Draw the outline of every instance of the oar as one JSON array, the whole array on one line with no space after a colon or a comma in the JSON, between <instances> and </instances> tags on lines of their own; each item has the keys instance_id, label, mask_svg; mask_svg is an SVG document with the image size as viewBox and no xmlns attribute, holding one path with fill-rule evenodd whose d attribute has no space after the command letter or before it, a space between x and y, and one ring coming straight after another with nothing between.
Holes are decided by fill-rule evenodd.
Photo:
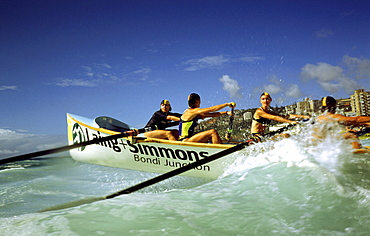
<instances>
[{"instance_id":1,"label":"oar","mask_svg":"<svg viewBox=\"0 0 370 236\"><path fill-rule=\"evenodd\" d=\"M211 155L205 158L200 160L181 167L155 177L130 187L108 195L101 197L96 197L83 199L63 204L56 206L40 211L41 212L56 210L64 209L79 206L81 205L112 198L125 194L129 194L137 191L144 188L162 181L180 174L190 170L199 166L210 162L240 150L249 145L249 142L244 142L237 145L219 152Z\"/></svg>"},{"instance_id":2,"label":"oar","mask_svg":"<svg viewBox=\"0 0 370 236\"><path fill-rule=\"evenodd\" d=\"M226 138L228 140L232 139L231 138L231 135L233 131L233 127L234 115L234 107L232 107L231 110L231 114L229 123L229 127L227 131Z\"/></svg>"},{"instance_id":3,"label":"oar","mask_svg":"<svg viewBox=\"0 0 370 236\"><path fill-rule=\"evenodd\" d=\"M296 124L290 124L286 126L275 131L270 132L265 135L269 137L276 135L277 134L279 134L291 128L292 127L298 125Z\"/></svg>"},{"instance_id":4,"label":"oar","mask_svg":"<svg viewBox=\"0 0 370 236\"><path fill-rule=\"evenodd\" d=\"M68 145L51 149L44 150L16 156L0 159L0 165L1 165L12 162L26 160L36 157L40 156L53 154L62 152L70 150L76 148L93 144L98 144L98 143L114 139L131 136L137 135L137 134L146 132L154 130L154 128L152 127L146 127L148 128L136 129L132 130L113 135L108 136L91 140L84 142L76 143L72 145Z\"/></svg>"},{"instance_id":5,"label":"oar","mask_svg":"<svg viewBox=\"0 0 370 236\"><path fill-rule=\"evenodd\" d=\"M183 173L199 166L210 162L240 150L249 145L251 140L246 141L241 143L237 145L219 152L211 155L205 158L173 170L140 183L130 187L108 195L100 197L87 198L59 205L39 211L42 212L65 209L91 203L98 201L109 199L125 194L129 194L170 178ZM289 124L287 126L270 133L276 135L277 134L283 132L297 124Z\"/></svg>"}]
</instances>

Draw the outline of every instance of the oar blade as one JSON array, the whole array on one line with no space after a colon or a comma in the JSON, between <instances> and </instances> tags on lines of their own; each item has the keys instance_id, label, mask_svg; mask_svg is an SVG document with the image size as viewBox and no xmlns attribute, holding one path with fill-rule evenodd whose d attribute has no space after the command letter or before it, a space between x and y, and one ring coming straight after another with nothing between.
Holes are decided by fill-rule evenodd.
<instances>
[{"instance_id":1,"label":"oar blade","mask_svg":"<svg viewBox=\"0 0 370 236\"><path fill-rule=\"evenodd\" d=\"M102 128L118 132L125 132L134 129L134 128L129 125L118 120L110 117L104 116L99 116L101 117L96 117L94 121L100 128Z\"/></svg>"}]
</instances>

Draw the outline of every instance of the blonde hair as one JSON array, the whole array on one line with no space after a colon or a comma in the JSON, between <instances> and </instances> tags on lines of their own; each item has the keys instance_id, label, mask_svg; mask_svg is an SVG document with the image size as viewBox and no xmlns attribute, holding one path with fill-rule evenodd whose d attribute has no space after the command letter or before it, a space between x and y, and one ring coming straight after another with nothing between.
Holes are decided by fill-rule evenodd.
<instances>
[{"instance_id":1,"label":"blonde hair","mask_svg":"<svg viewBox=\"0 0 370 236\"><path fill-rule=\"evenodd\" d=\"M260 97L261 98L263 96L267 96L271 99L272 99L269 93L265 92L263 92Z\"/></svg>"}]
</instances>

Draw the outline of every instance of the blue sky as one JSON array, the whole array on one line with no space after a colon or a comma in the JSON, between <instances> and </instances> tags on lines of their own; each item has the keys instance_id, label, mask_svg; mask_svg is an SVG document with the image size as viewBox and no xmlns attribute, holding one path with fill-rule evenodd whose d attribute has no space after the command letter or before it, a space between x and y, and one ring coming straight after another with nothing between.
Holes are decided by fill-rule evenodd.
<instances>
[{"instance_id":1,"label":"blue sky","mask_svg":"<svg viewBox=\"0 0 370 236\"><path fill-rule=\"evenodd\" d=\"M314 0L310 1L248 0L239 1L223 0L214 1L208 0L184 1L170 0L96 1L14 1L2 0L0 27L0 107L2 111L0 118L0 128L33 134L66 134L66 112L92 118L103 115L111 116L138 128L143 127L154 111L159 109L161 99L171 100L173 111L180 112L187 108L187 97L192 91L201 94L203 107L234 101L239 109L259 107L259 94L265 90L273 95L273 105L288 105L308 97L316 99L329 95L339 98L347 98L356 89L370 90L370 2L366 0L336 1Z\"/></svg>"}]
</instances>

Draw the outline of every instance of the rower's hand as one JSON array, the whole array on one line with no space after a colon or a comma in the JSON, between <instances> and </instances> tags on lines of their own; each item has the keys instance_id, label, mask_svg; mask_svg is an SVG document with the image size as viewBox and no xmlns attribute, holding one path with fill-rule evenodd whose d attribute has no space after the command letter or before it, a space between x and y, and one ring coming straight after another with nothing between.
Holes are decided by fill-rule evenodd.
<instances>
[{"instance_id":1,"label":"rower's hand","mask_svg":"<svg viewBox=\"0 0 370 236\"><path fill-rule=\"evenodd\" d=\"M228 111L225 113L229 116L234 116L234 113L232 111Z\"/></svg>"},{"instance_id":2,"label":"rower's hand","mask_svg":"<svg viewBox=\"0 0 370 236\"><path fill-rule=\"evenodd\" d=\"M236 107L236 103L235 102L232 102L228 103L228 105L231 109L232 108Z\"/></svg>"},{"instance_id":3,"label":"rower's hand","mask_svg":"<svg viewBox=\"0 0 370 236\"><path fill-rule=\"evenodd\" d=\"M123 132L129 135L127 136L136 136L140 133L138 129L133 129L125 132Z\"/></svg>"}]
</instances>

